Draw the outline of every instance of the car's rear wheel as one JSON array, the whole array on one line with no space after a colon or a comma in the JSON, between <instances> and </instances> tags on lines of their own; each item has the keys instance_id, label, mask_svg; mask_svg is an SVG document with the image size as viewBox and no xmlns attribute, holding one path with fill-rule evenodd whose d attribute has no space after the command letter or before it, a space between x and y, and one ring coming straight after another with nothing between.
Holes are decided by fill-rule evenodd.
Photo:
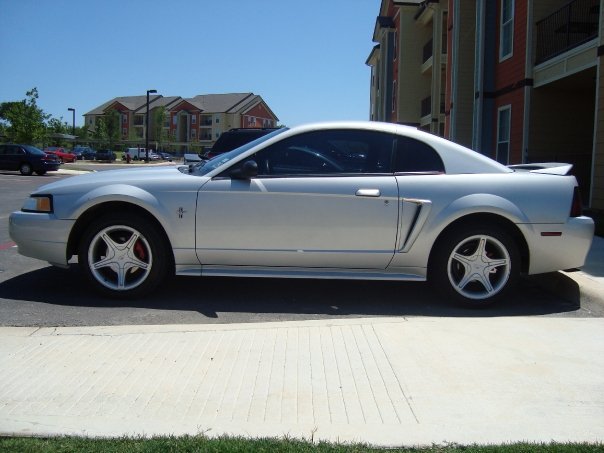
<instances>
[{"instance_id":1,"label":"car's rear wheel","mask_svg":"<svg viewBox=\"0 0 604 453\"><path fill-rule=\"evenodd\" d=\"M153 290L167 275L171 261L168 246L156 227L145 219L125 214L113 214L96 221L87 229L82 238L79 255L79 262L90 282L104 295L121 298L142 296Z\"/></svg>"},{"instance_id":2,"label":"car's rear wheel","mask_svg":"<svg viewBox=\"0 0 604 453\"><path fill-rule=\"evenodd\" d=\"M430 279L445 295L466 305L474 307L488 306L506 295L515 284L519 275L520 257L516 243L507 233L499 228L493 226L489 227L459 228L449 233L439 240L430 268Z\"/></svg>"},{"instance_id":3,"label":"car's rear wheel","mask_svg":"<svg viewBox=\"0 0 604 453\"><path fill-rule=\"evenodd\" d=\"M28 176L32 174L33 172L33 168L30 163L24 162L20 164L19 170L22 175Z\"/></svg>"}]
</instances>

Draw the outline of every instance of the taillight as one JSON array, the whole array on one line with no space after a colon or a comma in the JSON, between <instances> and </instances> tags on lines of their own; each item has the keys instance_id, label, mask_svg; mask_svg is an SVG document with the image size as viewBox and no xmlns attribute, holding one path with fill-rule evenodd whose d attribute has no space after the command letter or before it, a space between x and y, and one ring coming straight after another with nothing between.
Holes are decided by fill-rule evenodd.
<instances>
[{"instance_id":1,"label":"taillight","mask_svg":"<svg viewBox=\"0 0 604 453\"><path fill-rule=\"evenodd\" d=\"M580 191L578 186L575 186L574 189L573 197L570 214L570 217L578 217L582 216L582 203Z\"/></svg>"}]
</instances>

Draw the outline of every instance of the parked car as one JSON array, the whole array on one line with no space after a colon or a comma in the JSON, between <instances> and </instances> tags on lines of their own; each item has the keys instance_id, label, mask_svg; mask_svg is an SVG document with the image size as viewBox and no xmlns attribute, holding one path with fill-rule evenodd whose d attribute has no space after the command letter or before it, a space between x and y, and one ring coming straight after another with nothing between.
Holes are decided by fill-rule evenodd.
<instances>
[{"instance_id":1,"label":"parked car","mask_svg":"<svg viewBox=\"0 0 604 453\"><path fill-rule=\"evenodd\" d=\"M84 160L94 160L97 152L90 147L86 146L77 146L73 149L73 153L77 156L78 159Z\"/></svg>"},{"instance_id":2,"label":"parked car","mask_svg":"<svg viewBox=\"0 0 604 453\"><path fill-rule=\"evenodd\" d=\"M173 158L173 156L169 153L161 151L157 151L157 154L162 158L160 159L166 160L170 162L172 162Z\"/></svg>"},{"instance_id":3,"label":"parked car","mask_svg":"<svg viewBox=\"0 0 604 453\"><path fill-rule=\"evenodd\" d=\"M77 160L77 156L73 153L61 147L51 146L52 147L47 147L43 150L45 153L52 154L56 155L61 163L65 162L72 163Z\"/></svg>"},{"instance_id":4,"label":"parked car","mask_svg":"<svg viewBox=\"0 0 604 453\"><path fill-rule=\"evenodd\" d=\"M221 134L211 149L201 157L208 159L232 150L270 133L276 130L276 128L233 128Z\"/></svg>"},{"instance_id":5,"label":"parked car","mask_svg":"<svg viewBox=\"0 0 604 453\"><path fill-rule=\"evenodd\" d=\"M568 174L571 164L532 164L531 168L510 168L472 150L408 126L371 122L343 122L310 125L274 131L257 140L200 164L100 172L77 176L41 187L25 203L21 211L10 214L9 231L21 254L65 266L75 254L90 284L106 296L139 297L155 289L167 275L282 277L414 281L429 280L450 299L472 306L483 306L504 298L521 274L536 274L583 266L594 232L593 220L582 215L579 190L575 177Z\"/></svg>"},{"instance_id":6,"label":"parked car","mask_svg":"<svg viewBox=\"0 0 604 453\"><path fill-rule=\"evenodd\" d=\"M115 153L113 151L109 150L97 150L95 154L95 160L100 161L106 161L111 162L115 161L116 157Z\"/></svg>"},{"instance_id":7,"label":"parked car","mask_svg":"<svg viewBox=\"0 0 604 453\"><path fill-rule=\"evenodd\" d=\"M53 154L48 154L33 146L20 144L0 144L0 169L4 170L19 171L23 175L30 175L34 172L39 175L43 175L48 171L54 171L58 170L60 166L60 162L57 156Z\"/></svg>"}]
</instances>

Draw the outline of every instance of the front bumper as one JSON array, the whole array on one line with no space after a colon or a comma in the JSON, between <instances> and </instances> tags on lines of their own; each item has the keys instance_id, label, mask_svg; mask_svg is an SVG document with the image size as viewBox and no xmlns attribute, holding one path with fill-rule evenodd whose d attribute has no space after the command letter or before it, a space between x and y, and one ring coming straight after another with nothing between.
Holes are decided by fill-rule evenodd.
<instances>
[{"instance_id":1,"label":"front bumper","mask_svg":"<svg viewBox=\"0 0 604 453\"><path fill-rule=\"evenodd\" d=\"M16 211L11 214L9 218L9 234L12 240L17 244L19 253L26 256L50 262L52 264L60 266L66 266L68 261L66 254L68 240L70 232L76 220L62 220L58 219L52 214L35 213Z\"/></svg>"}]
</instances>

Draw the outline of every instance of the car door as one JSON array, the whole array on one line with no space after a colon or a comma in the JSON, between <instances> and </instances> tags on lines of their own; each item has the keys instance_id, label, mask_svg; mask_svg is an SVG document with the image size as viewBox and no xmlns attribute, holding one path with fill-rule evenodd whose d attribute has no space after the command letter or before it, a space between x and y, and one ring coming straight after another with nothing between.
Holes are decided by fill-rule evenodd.
<instances>
[{"instance_id":1,"label":"car door","mask_svg":"<svg viewBox=\"0 0 604 453\"><path fill-rule=\"evenodd\" d=\"M259 168L259 176L246 180L231 179L228 171L210 181L202 187L198 195L196 241L198 257L202 264L297 267L385 269L392 258L396 242L398 213L398 192L396 180L391 171L393 139L389 134L352 130L329 130L300 134L277 143L251 156Z\"/></svg>"}]
</instances>

